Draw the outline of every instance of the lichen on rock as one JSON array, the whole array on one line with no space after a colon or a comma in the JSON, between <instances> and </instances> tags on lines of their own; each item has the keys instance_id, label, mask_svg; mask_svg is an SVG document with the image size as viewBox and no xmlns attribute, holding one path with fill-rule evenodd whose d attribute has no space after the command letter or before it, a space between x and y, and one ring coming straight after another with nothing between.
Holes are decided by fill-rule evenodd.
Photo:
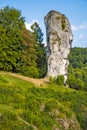
<instances>
[{"instance_id":1,"label":"lichen on rock","mask_svg":"<svg viewBox=\"0 0 87 130\"><path fill-rule=\"evenodd\" d=\"M67 69L69 64L68 55L69 55L72 44L73 37L70 24L66 16L65 15L60 13L53 10L54 11L51 11L46 15L44 19L46 28L47 42L47 65L48 69L47 76L57 77L59 75L63 75L64 77L64 83L66 82L67 78Z\"/></svg>"}]
</instances>

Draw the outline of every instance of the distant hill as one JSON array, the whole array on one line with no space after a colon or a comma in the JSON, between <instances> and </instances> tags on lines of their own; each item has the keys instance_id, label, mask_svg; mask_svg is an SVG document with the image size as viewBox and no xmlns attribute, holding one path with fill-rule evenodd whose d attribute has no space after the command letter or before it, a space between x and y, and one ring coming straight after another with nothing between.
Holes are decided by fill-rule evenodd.
<instances>
[{"instance_id":1,"label":"distant hill","mask_svg":"<svg viewBox=\"0 0 87 130\"><path fill-rule=\"evenodd\" d=\"M47 83L43 81L43 85L42 83L39 87L35 84L31 83L33 79L29 80L25 77L16 74L4 72L0 72L0 130L49 130L79 130L87 128L87 92L74 90L63 86L59 86L55 84L51 83Z\"/></svg>"}]
</instances>

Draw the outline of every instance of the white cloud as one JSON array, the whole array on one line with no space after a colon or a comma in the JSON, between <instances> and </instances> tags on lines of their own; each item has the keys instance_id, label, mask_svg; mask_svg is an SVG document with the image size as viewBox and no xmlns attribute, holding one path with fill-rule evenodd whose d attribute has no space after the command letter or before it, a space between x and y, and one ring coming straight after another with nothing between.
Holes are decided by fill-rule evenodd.
<instances>
[{"instance_id":1,"label":"white cloud","mask_svg":"<svg viewBox=\"0 0 87 130\"><path fill-rule=\"evenodd\" d=\"M31 32L31 24L27 23L25 23L26 29L30 30Z\"/></svg>"},{"instance_id":2,"label":"white cloud","mask_svg":"<svg viewBox=\"0 0 87 130\"><path fill-rule=\"evenodd\" d=\"M79 37L81 39L87 38L87 36L83 34L80 34Z\"/></svg>"},{"instance_id":3,"label":"white cloud","mask_svg":"<svg viewBox=\"0 0 87 130\"><path fill-rule=\"evenodd\" d=\"M36 20L34 20L30 23L25 22L26 29L31 30L29 31L33 31L31 29L31 25L35 23L33 22L37 22L38 24L38 21Z\"/></svg>"},{"instance_id":4,"label":"white cloud","mask_svg":"<svg viewBox=\"0 0 87 130\"><path fill-rule=\"evenodd\" d=\"M83 33L82 35L81 33L79 36L80 39L83 39L84 37Z\"/></svg>"},{"instance_id":5,"label":"white cloud","mask_svg":"<svg viewBox=\"0 0 87 130\"><path fill-rule=\"evenodd\" d=\"M83 23L83 24L77 26L75 25L71 25L72 32L73 31L82 30L83 29L87 29L87 24Z\"/></svg>"},{"instance_id":6,"label":"white cloud","mask_svg":"<svg viewBox=\"0 0 87 130\"><path fill-rule=\"evenodd\" d=\"M74 31L78 30L78 27L74 25L71 25L71 29Z\"/></svg>"},{"instance_id":7,"label":"white cloud","mask_svg":"<svg viewBox=\"0 0 87 130\"><path fill-rule=\"evenodd\" d=\"M79 29L87 29L87 24L83 24L79 26Z\"/></svg>"}]
</instances>

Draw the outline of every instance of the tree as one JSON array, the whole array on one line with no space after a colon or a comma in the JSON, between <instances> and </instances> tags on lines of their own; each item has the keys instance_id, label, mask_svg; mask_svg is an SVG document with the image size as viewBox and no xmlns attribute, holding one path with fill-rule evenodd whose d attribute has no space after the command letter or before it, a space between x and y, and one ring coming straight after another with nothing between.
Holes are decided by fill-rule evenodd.
<instances>
[{"instance_id":1,"label":"tree","mask_svg":"<svg viewBox=\"0 0 87 130\"><path fill-rule=\"evenodd\" d=\"M42 78L46 76L47 70L47 66L46 53L46 49L43 44L40 44L37 50L37 66L39 70L39 77Z\"/></svg>"},{"instance_id":2,"label":"tree","mask_svg":"<svg viewBox=\"0 0 87 130\"><path fill-rule=\"evenodd\" d=\"M25 21L24 17L21 16L21 12L18 10L13 8L9 8L8 6L0 10L0 70L10 71L13 72L18 72L31 77L42 77L45 75L46 69L46 61L45 48L43 44L42 45L43 38L43 34L38 24L36 23L33 25L32 26L33 31L32 33L28 31L25 27Z\"/></svg>"},{"instance_id":3,"label":"tree","mask_svg":"<svg viewBox=\"0 0 87 130\"><path fill-rule=\"evenodd\" d=\"M2 9L0 9L0 55L1 53L0 58L0 69L2 70L16 72L16 68L21 65L19 63L21 52L21 45L23 38L22 40L21 30L25 27L24 23L25 21L23 17L21 16L21 12L13 8L9 8L8 6Z\"/></svg>"},{"instance_id":4,"label":"tree","mask_svg":"<svg viewBox=\"0 0 87 130\"><path fill-rule=\"evenodd\" d=\"M38 23L37 22L33 22L35 23L31 26L32 32L33 36L34 35L36 43L40 43L40 45L43 41L43 34L41 28L40 28Z\"/></svg>"},{"instance_id":5,"label":"tree","mask_svg":"<svg viewBox=\"0 0 87 130\"><path fill-rule=\"evenodd\" d=\"M35 39L34 38L29 31L25 29L26 30L24 30L21 32L23 37L22 48L21 56L21 60L20 65L21 63L20 68L20 72L25 75L27 75L31 77L39 77L39 71L37 67L37 62L36 64L37 56L35 46Z\"/></svg>"},{"instance_id":6,"label":"tree","mask_svg":"<svg viewBox=\"0 0 87 130\"><path fill-rule=\"evenodd\" d=\"M9 6L4 7L6 8L0 9L0 23L3 27L4 28L8 30L9 31L8 29L11 28L15 29L18 28L19 30L23 30L21 29L25 28L25 23L24 25L25 20L24 17L21 16L21 12L18 10L14 8L9 8Z\"/></svg>"},{"instance_id":7,"label":"tree","mask_svg":"<svg viewBox=\"0 0 87 130\"><path fill-rule=\"evenodd\" d=\"M87 55L86 57L87 53L87 48L81 48L77 47L79 48L72 48L71 53L70 51L69 59L70 63L68 71L69 75L68 76L68 84L73 88L78 89L82 89L87 91Z\"/></svg>"},{"instance_id":8,"label":"tree","mask_svg":"<svg viewBox=\"0 0 87 130\"><path fill-rule=\"evenodd\" d=\"M47 71L46 55L46 52L44 44L42 43L43 41L43 34L41 29L38 23L36 22L31 26L32 32L33 37L34 35L35 41L35 46L37 54L37 66L39 70L39 77L41 78L45 76Z\"/></svg>"}]
</instances>

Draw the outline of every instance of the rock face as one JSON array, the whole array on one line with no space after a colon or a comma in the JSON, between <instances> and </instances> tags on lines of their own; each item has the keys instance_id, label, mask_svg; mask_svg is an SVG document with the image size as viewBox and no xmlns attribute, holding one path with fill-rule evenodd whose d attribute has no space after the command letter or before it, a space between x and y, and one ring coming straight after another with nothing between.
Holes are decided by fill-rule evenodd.
<instances>
[{"instance_id":1,"label":"rock face","mask_svg":"<svg viewBox=\"0 0 87 130\"><path fill-rule=\"evenodd\" d=\"M47 42L47 65L48 69L47 76L57 77L59 75L63 75L64 77L64 83L66 82L67 78L67 70L69 63L68 56L70 52L72 40L73 40L73 37L70 24L66 16L58 12L54 11L50 11L44 19L46 28Z\"/></svg>"}]
</instances>

